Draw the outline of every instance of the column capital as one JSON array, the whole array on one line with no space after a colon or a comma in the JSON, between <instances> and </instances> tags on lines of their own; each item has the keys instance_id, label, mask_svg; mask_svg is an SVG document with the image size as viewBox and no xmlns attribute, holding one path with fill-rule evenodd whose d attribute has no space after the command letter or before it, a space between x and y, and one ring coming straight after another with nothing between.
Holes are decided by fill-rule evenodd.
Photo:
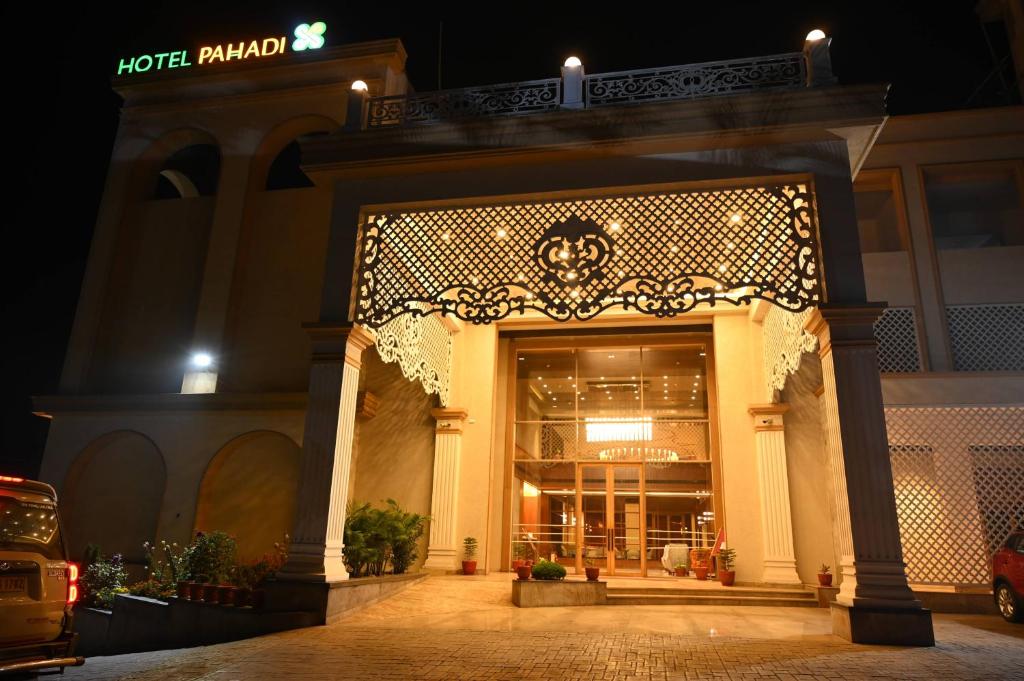
<instances>
[{"instance_id":1,"label":"column capital","mask_svg":"<svg viewBox=\"0 0 1024 681\"><path fill-rule=\"evenodd\" d=\"M437 420L436 433L461 433L463 424L468 416L468 410L460 407L448 407L444 408L437 408L431 409L431 415Z\"/></svg>"},{"instance_id":2,"label":"column capital","mask_svg":"<svg viewBox=\"0 0 1024 681\"><path fill-rule=\"evenodd\" d=\"M748 412L753 418L755 431L759 432L766 431L783 431L783 414L789 410L790 406L784 403L771 403L769 404L756 404L748 406Z\"/></svg>"},{"instance_id":3,"label":"column capital","mask_svg":"<svg viewBox=\"0 0 1024 681\"><path fill-rule=\"evenodd\" d=\"M311 341L313 361L320 363L347 363L357 368L361 367L361 354L365 349L373 344L375 339L366 329L358 325L343 325L327 322L304 323L303 327Z\"/></svg>"},{"instance_id":4,"label":"column capital","mask_svg":"<svg viewBox=\"0 0 1024 681\"><path fill-rule=\"evenodd\" d=\"M862 345L875 343L874 324L888 306L884 303L863 303L850 305L832 304L823 304L813 309L804 324L805 330L817 337L819 342L819 355L823 356L831 351L832 345Z\"/></svg>"}]
</instances>

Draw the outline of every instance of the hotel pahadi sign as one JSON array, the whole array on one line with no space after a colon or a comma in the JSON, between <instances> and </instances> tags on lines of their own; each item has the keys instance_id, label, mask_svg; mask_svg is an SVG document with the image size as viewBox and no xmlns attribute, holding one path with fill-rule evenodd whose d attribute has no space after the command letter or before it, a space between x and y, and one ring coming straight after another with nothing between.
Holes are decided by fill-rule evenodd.
<instances>
[{"instance_id":1,"label":"hotel pahadi sign","mask_svg":"<svg viewBox=\"0 0 1024 681\"><path fill-rule=\"evenodd\" d=\"M298 52L319 49L325 44L326 24L320 20L309 24L301 23L292 32L293 37L290 42L286 36L273 36L257 40L201 46L195 55L188 50L171 51L151 54L146 54L120 59L116 75L139 73L245 60L281 54L285 53L290 46L291 51Z\"/></svg>"}]
</instances>

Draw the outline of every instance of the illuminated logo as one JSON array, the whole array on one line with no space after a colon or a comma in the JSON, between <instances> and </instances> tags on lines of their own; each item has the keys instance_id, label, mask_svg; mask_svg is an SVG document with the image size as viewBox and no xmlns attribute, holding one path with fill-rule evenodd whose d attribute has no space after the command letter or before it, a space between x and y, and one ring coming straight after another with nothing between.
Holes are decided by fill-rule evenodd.
<instances>
[{"instance_id":1,"label":"illuminated logo","mask_svg":"<svg viewBox=\"0 0 1024 681\"><path fill-rule=\"evenodd\" d=\"M295 39L292 44L293 51L300 51L318 49L324 45L325 41L324 35L326 31L326 24L320 20L311 24L303 23L296 27L294 31Z\"/></svg>"}]
</instances>

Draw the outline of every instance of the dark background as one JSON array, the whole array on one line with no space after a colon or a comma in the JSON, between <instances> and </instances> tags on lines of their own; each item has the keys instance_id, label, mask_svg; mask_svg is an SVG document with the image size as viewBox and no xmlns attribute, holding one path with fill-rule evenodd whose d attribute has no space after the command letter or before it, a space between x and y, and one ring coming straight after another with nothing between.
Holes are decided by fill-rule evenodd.
<instances>
[{"instance_id":1,"label":"dark background","mask_svg":"<svg viewBox=\"0 0 1024 681\"><path fill-rule=\"evenodd\" d=\"M46 437L46 421L31 414L31 397L56 391L117 123L120 102L108 84L120 57L279 34L303 21L326 20L328 45L391 37L401 37L409 54L408 73L417 91L437 89L438 22L443 20L443 86L456 87L557 76L566 55L579 55L589 73L799 51L807 31L819 27L832 37L833 66L842 83L890 82L890 113L902 114L1016 103L1018 94L1006 91L993 65L1008 54L1005 32L999 25L981 26L971 0L940 2L796 2L618 3L616 11L599 8L604 4L475 3L462 11L435 6L434 13L415 15L392 3L296 2L139 2L131 3L79 3L66 8L48 4L5 3L3 27L4 196L3 282L0 473L36 476ZM1012 71L1006 67L1005 80L1012 84Z\"/></svg>"}]
</instances>

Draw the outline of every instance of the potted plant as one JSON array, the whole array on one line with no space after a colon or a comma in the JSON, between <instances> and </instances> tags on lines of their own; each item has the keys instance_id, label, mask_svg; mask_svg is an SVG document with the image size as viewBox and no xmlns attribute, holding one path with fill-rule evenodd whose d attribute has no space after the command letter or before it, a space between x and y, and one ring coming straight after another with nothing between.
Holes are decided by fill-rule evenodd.
<instances>
[{"instance_id":1,"label":"potted plant","mask_svg":"<svg viewBox=\"0 0 1024 681\"><path fill-rule=\"evenodd\" d=\"M819 585L823 587L828 587L832 585L832 579L833 577L830 566L826 564L822 564L817 575Z\"/></svg>"},{"instance_id":2,"label":"potted plant","mask_svg":"<svg viewBox=\"0 0 1024 681\"><path fill-rule=\"evenodd\" d=\"M693 568L695 575L696 579L703 581L707 580L708 570L708 566L706 562L702 561L699 561L693 564Z\"/></svg>"},{"instance_id":3,"label":"potted plant","mask_svg":"<svg viewBox=\"0 0 1024 681\"><path fill-rule=\"evenodd\" d=\"M735 572L733 568L735 560L735 550L730 548L722 548L719 554L719 580L722 586L733 586L735 579Z\"/></svg>"},{"instance_id":4,"label":"potted plant","mask_svg":"<svg viewBox=\"0 0 1024 681\"><path fill-rule=\"evenodd\" d=\"M533 578L540 581L555 581L564 579L567 573L565 567L555 562L549 560L541 559L531 567Z\"/></svg>"},{"instance_id":5,"label":"potted plant","mask_svg":"<svg viewBox=\"0 0 1024 681\"><path fill-rule=\"evenodd\" d=\"M179 599L186 600L190 599L191 586L191 582L185 580L177 581L176 589L177 591L177 596Z\"/></svg>"},{"instance_id":6,"label":"potted plant","mask_svg":"<svg viewBox=\"0 0 1024 681\"><path fill-rule=\"evenodd\" d=\"M520 542L514 542L512 550L513 556L512 567L513 571L518 571L518 567L525 565L525 546Z\"/></svg>"},{"instance_id":7,"label":"potted plant","mask_svg":"<svg viewBox=\"0 0 1024 681\"><path fill-rule=\"evenodd\" d=\"M674 565L674 569L676 577L686 577L688 573L688 570L685 563L679 562Z\"/></svg>"},{"instance_id":8,"label":"potted plant","mask_svg":"<svg viewBox=\"0 0 1024 681\"><path fill-rule=\"evenodd\" d=\"M600 573L600 567L596 565L595 561L588 556L585 560L585 570L587 581L598 581Z\"/></svg>"},{"instance_id":9,"label":"potted plant","mask_svg":"<svg viewBox=\"0 0 1024 681\"><path fill-rule=\"evenodd\" d=\"M462 570L464 575L474 575L477 563L475 557L477 550L477 540L473 537L466 537L463 542L464 558L462 562Z\"/></svg>"},{"instance_id":10,"label":"potted plant","mask_svg":"<svg viewBox=\"0 0 1024 681\"><path fill-rule=\"evenodd\" d=\"M517 576L519 580L525 581L529 580L532 572L532 567L528 565L524 564L519 566L516 570Z\"/></svg>"}]
</instances>

